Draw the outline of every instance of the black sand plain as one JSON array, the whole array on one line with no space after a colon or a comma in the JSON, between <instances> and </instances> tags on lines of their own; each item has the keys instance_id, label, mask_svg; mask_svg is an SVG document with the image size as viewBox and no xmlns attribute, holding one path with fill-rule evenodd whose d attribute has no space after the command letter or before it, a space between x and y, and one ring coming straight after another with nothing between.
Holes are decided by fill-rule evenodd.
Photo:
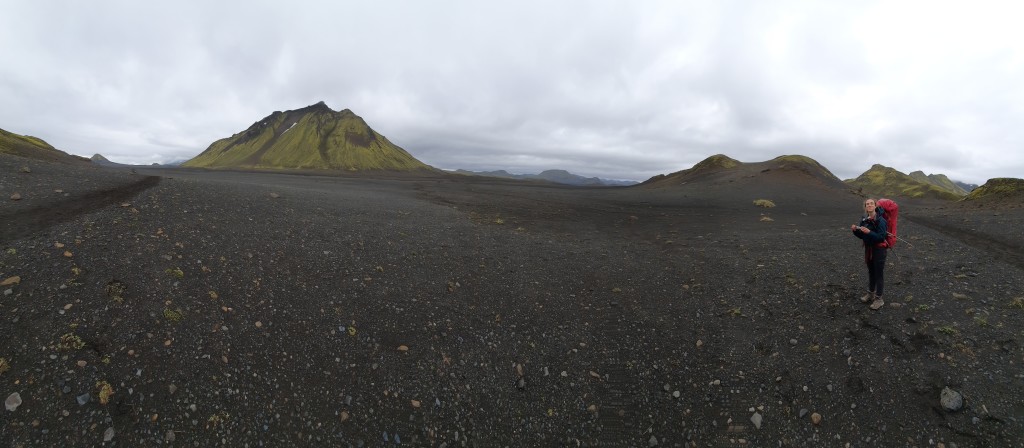
<instances>
[{"instance_id":1,"label":"black sand plain","mask_svg":"<svg viewBox=\"0 0 1024 448\"><path fill-rule=\"evenodd\" d=\"M17 392L22 404L1 413L0 442L6 446L866 446L1024 446L1024 235L1024 208L1015 202L983 205L902 202L901 242L888 260L886 306L876 313L857 301L866 285L861 246L847 228L859 218L861 196L821 186L793 172L659 188L581 188L440 175L331 176L159 169L116 169L54 164L0 155L0 282L15 276L21 281L0 287L1 399ZM939 402L946 387L962 394L962 408L951 412ZM756 207L755 199L771 199L776 208Z\"/></svg>"}]
</instances>

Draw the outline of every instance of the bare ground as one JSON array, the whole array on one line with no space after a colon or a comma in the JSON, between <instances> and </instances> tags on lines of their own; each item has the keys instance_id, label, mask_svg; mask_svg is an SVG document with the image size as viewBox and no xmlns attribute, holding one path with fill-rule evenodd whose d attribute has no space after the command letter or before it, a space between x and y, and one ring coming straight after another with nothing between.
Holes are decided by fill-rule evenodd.
<instances>
[{"instance_id":1,"label":"bare ground","mask_svg":"<svg viewBox=\"0 0 1024 448\"><path fill-rule=\"evenodd\" d=\"M634 188L587 189L443 177L339 177L167 170L100 170L30 163L32 173L19 173L24 159L0 158L0 215L7 232L0 243L0 281L18 275L21 282L0 287L0 355L10 368L0 375L0 399L17 392L24 403L3 414L0 442L14 446L97 446L105 440L125 446L179 445L446 446L754 446L1022 446L1024 436L1024 356L1021 346L1024 311L1020 232L1003 222L1021 222L1020 208L980 212L905 203L900 229L905 241L889 256L887 306L875 313L856 300L866 283L860 248L847 227L858 218L859 199L765 184L758 190L685 188L651 191ZM93 197L89 206L24 230L34 212L74 207L76 197ZM950 412L939 403L946 386L963 394L963 408ZM772 199L778 206L767 210L752 204L756 198ZM13 184L26 199L8 202ZM73 194L48 197L57 188Z\"/></svg>"}]
</instances>

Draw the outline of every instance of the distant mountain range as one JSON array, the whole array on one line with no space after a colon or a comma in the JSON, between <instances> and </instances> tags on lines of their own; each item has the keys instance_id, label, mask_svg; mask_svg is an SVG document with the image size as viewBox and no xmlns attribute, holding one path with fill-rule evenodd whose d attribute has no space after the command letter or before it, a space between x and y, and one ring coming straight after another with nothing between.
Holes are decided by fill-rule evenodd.
<instances>
[{"instance_id":1,"label":"distant mountain range","mask_svg":"<svg viewBox=\"0 0 1024 448\"><path fill-rule=\"evenodd\" d=\"M565 170L556 169L546 170L538 174L512 174L504 170L490 171L471 171L459 169L454 172L459 174L526 180L539 180L552 182L562 184L580 186L627 186L636 184L639 182L627 180L616 180L604 179L596 177L586 177L573 174Z\"/></svg>"},{"instance_id":2,"label":"distant mountain range","mask_svg":"<svg viewBox=\"0 0 1024 448\"><path fill-rule=\"evenodd\" d=\"M217 141L196 157L183 163L153 164L158 167L172 167L180 164L185 167L225 168L289 169L435 171L371 129L362 119L349 110L335 111L320 102L301 109L274 113L255 123L245 131ZM763 162L745 163L718 153L687 169L653 177L639 184L640 188L666 189L684 185L762 185L778 183L783 194L802 195L814 186L836 191L848 191L882 197L970 201L985 198L1015 198L1024 194L1024 180L1012 178L994 178L980 186L953 181L943 174L924 174L921 170L906 174L878 163L856 178L842 181L815 160L802 155L787 155ZM35 137L16 134L0 129L0 153L35 159L68 163L92 163L105 166L133 166L112 162L98 153L90 159L68 154ZM584 186L629 186L637 182L578 176L563 170L549 170L536 174L511 174L504 170L481 172L457 170L458 174L541 181Z\"/></svg>"},{"instance_id":3,"label":"distant mountain range","mask_svg":"<svg viewBox=\"0 0 1024 448\"><path fill-rule=\"evenodd\" d=\"M395 171L434 170L368 126L365 121L350 110L333 111L323 101L304 108L282 112L278 111L256 122L244 131L217 141L196 157L182 164L183 167L220 168L306 169L363 171L368 170L390 170Z\"/></svg>"}]
</instances>

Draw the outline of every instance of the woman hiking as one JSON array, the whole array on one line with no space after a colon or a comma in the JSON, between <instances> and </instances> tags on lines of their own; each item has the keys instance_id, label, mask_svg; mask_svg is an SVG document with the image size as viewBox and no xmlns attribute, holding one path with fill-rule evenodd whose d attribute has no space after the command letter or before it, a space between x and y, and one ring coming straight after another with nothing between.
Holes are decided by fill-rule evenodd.
<instances>
[{"instance_id":1,"label":"woman hiking","mask_svg":"<svg viewBox=\"0 0 1024 448\"><path fill-rule=\"evenodd\" d=\"M870 309L879 310L884 304L882 297L884 290L884 270L887 253L886 237L887 233L887 223L884 217L884 209L877 206L875 199L869 198L864 201L865 217L861 219L859 225L851 225L851 230L855 236L863 240L864 250L864 257L868 270L868 292L860 298L861 302L866 303L870 302Z\"/></svg>"}]
</instances>

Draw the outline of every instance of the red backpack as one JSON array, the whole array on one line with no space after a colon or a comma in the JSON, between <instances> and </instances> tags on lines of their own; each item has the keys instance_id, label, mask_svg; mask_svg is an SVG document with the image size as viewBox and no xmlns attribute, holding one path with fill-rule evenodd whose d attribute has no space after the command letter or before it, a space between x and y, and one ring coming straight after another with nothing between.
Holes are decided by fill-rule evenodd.
<instances>
[{"instance_id":1,"label":"red backpack","mask_svg":"<svg viewBox=\"0 0 1024 448\"><path fill-rule=\"evenodd\" d=\"M877 201L876 205L884 210L884 218L887 223L887 234L885 240L886 247L891 248L896 244L897 238L897 229L899 210L898 204L894 200L882 198Z\"/></svg>"}]
</instances>

